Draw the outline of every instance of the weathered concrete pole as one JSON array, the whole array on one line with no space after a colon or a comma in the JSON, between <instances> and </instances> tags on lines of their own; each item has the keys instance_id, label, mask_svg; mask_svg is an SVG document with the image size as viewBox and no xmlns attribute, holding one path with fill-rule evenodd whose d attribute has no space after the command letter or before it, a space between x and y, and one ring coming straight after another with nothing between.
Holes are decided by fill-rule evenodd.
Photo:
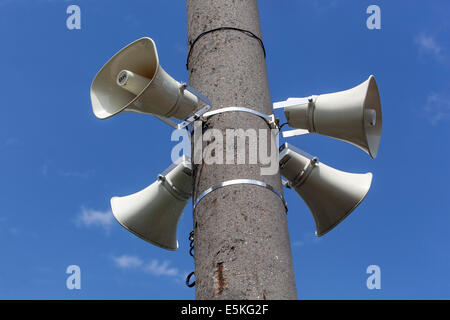
<instances>
[{"instance_id":1,"label":"weathered concrete pole","mask_svg":"<svg viewBox=\"0 0 450 320\"><path fill-rule=\"evenodd\" d=\"M236 185L222 188L210 193L199 203L194 214L196 299L297 299L285 209L281 200L271 190L251 185ZM205 34L195 43L189 58L189 84L211 100L213 110L233 106L247 107L265 114L272 114L263 49L259 41L243 32L234 30L222 30ZM187 0L188 40L190 44L203 32L220 27L233 27L250 31L261 38L257 0ZM234 179L250 179L263 181L282 193L281 179L278 173L271 175L260 175L261 164L249 164L245 164L200 164L195 170L195 199L201 192L218 183ZM225 145L225 129L269 129L268 124L256 115L240 112L231 112L213 116L208 121L208 127L223 131ZM248 157L249 147L247 138L246 151Z\"/></svg>"}]
</instances>

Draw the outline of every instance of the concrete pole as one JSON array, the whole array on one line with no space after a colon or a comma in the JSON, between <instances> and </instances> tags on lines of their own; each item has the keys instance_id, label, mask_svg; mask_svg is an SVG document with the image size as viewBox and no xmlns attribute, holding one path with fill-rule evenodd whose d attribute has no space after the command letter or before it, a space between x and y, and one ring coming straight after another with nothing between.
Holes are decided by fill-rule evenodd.
<instances>
[{"instance_id":1,"label":"concrete pole","mask_svg":"<svg viewBox=\"0 0 450 320\"><path fill-rule=\"evenodd\" d=\"M220 188L206 196L199 204L194 214L196 299L297 299L286 215L282 201L271 191L261 187L249 185L238 185ZM272 114L263 49L258 40L236 30L222 30L206 34L198 40L192 50L189 60L189 84L212 101L213 110L233 106L247 107L265 114ZM192 43L200 33L219 27L234 27L250 31L261 38L257 0L187 0L188 42ZM198 165L194 172L195 193L194 199L202 192L215 184L232 179L251 179L265 182L282 193L280 174L260 175L260 164L203 164ZM207 127L222 130L225 141L225 129L269 129L268 124L256 115L240 112L231 112L210 117ZM246 144L247 162L249 147L247 138Z\"/></svg>"}]
</instances>

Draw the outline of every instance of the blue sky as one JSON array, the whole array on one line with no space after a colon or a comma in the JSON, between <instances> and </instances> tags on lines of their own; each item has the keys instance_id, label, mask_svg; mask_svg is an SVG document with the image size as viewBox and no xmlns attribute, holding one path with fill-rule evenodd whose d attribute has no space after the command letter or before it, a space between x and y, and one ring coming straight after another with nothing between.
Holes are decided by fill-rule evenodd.
<instances>
[{"instance_id":1,"label":"blue sky","mask_svg":"<svg viewBox=\"0 0 450 320\"><path fill-rule=\"evenodd\" d=\"M175 252L164 251L133 236L112 219L109 206L110 196L131 194L150 184L170 163L170 152L175 143L170 141L171 129L151 116L125 113L105 121L97 120L92 113L89 94L90 84L97 71L117 50L138 38L148 36L156 41L162 66L178 81L188 81L185 65L187 51L185 1L126 1L0 0L1 71L0 166L0 299L194 299L194 290L185 287L183 275L193 270L187 237L192 228L191 206L187 207L179 224L178 234L180 249ZM326 164L350 172L373 172L374 178L369 195L356 211L332 232L319 239L315 239L313 219L303 201L293 191L285 190L289 208L288 220L298 294L300 299L450 299L450 244L449 165L450 84L449 1L353 1L335 0L287 1L263 0L259 4L271 96L274 101L342 90L355 86L374 73L379 86L383 112L383 131L379 154L375 161L350 144L315 135L291 138L289 142L320 158ZM73 264L81 266L82 290L66 289L66 268ZM66 8L71 4L80 5L82 19L81 30L68 30ZM373 3L381 7L381 30L368 30L366 8ZM368 290L366 268L373 263L381 267L381 290Z\"/></svg>"}]
</instances>

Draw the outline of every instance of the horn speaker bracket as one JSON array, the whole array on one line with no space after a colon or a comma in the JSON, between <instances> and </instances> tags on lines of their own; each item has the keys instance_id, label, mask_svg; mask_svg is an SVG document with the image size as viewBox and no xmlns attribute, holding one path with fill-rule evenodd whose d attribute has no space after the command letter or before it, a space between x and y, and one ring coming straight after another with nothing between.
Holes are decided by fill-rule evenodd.
<instances>
[{"instance_id":1,"label":"horn speaker bracket","mask_svg":"<svg viewBox=\"0 0 450 320\"><path fill-rule=\"evenodd\" d=\"M284 150L288 148L306 157L310 161L308 165L300 171L296 178L291 182L286 180L282 178L282 185L289 189L301 186L307 179L314 168L319 162L318 157L310 155L310 154L288 143L284 143L284 144L280 146L279 150L280 154ZM285 164L289 161L290 157L288 155L280 160L280 168L283 168Z\"/></svg>"},{"instance_id":2,"label":"horn speaker bracket","mask_svg":"<svg viewBox=\"0 0 450 320\"><path fill-rule=\"evenodd\" d=\"M317 95L313 95L313 96L302 98L289 99L285 101L277 102L273 104L273 109L279 109L294 106L308 104L307 111L308 125L308 129L298 129L288 130L281 132L283 138L286 138L296 136L303 135L315 132L314 123L314 107L315 107L314 103L317 99Z\"/></svg>"},{"instance_id":3,"label":"horn speaker bracket","mask_svg":"<svg viewBox=\"0 0 450 320\"><path fill-rule=\"evenodd\" d=\"M206 112L211 109L211 104L210 100L194 89L187 84L183 82L180 87L181 91L187 90L205 103L207 105L195 112L180 123L176 123L172 120L168 118L163 116L155 115L155 117L167 124L173 128L178 130L183 129L189 125L196 120L197 120Z\"/></svg>"},{"instance_id":4,"label":"horn speaker bracket","mask_svg":"<svg viewBox=\"0 0 450 320\"><path fill-rule=\"evenodd\" d=\"M166 178L166 176L160 174L159 176L158 174L158 180L161 181L164 188L176 198L182 201L187 200L191 197L191 194L183 192L183 191L178 189L171 181Z\"/></svg>"}]
</instances>

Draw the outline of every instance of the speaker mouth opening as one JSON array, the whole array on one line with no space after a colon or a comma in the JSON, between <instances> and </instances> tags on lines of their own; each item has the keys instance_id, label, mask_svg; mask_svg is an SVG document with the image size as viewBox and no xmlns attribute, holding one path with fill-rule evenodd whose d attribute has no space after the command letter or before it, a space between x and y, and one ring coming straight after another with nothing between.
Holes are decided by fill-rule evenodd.
<instances>
[{"instance_id":1,"label":"speaker mouth opening","mask_svg":"<svg viewBox=\"0 0 450 320\"><path fill-rule=\"evenodd\" d=\"M380 141L381 137L382 125L382 119L381 102L378 88L377 84L373 75L371 75L368 80L369 81L367 90L367 94L364 103L364 108L363 125L365 133L366 142L369 155L374 159L377 155Z\"/></svg>"},{"instance_id":2,"label":"speaker mouth opening","mask_svg":"<svg viewBox=\"0 0 450 320\"><path fill-rule=\"evenodd\" d=\"M176 247L167 246L160 243L156 241L152 240L138 232L134 231L136 230L131 229L127 226L114 214L114 210L111 211L113 211L113 215L117 222L124 228L131 233L145 241L163 249L169 250L171 251L175 251L179 248L179 244L177 240L176 242ZM111 200L111 205L113 208L113 202L115 197L114 196Z\"/></svg>"},{"instance_id":3,"label":"speaker mouth opening","mask_svg":"<svg viewBox=\"0 0 450 320\"><path fill-rule=\"evenodd\" d=\"M147 89L157 75L159 68L159 59L155 43L151 38L145 37L137 40L129 44L120 50L104 64L93 80L90 91L93 109L95 116L100 119L106 119L121 112L128 107L136 102L141 94ZM118 85L118 75L123 70L128 70L150 80L143 89L136 95L129 92L125 94L116 88ZM122 81L127 81L125 77Z\"/></svg>"},{"instance_id":4,"label":"speaker mouth opening","mask_svg":"<svg viewBox=\"0 0 450 320\"><path fill-rule=\"evenodd\" d=\"M316 237L320 237L326 234L332 230L336 227L348 217L361 203L365 198L369 192L371 183L373 178L372 173L366 173L371 176L370 177L369 183L369 187L358 202L352 207L338 220L334 223L323 230L318 231L320 230L319 229L318 227L316 231ZM316 219L317 218L313 215L316 225L317 226L318 225Z\"/></svg>"}]
</instances>

